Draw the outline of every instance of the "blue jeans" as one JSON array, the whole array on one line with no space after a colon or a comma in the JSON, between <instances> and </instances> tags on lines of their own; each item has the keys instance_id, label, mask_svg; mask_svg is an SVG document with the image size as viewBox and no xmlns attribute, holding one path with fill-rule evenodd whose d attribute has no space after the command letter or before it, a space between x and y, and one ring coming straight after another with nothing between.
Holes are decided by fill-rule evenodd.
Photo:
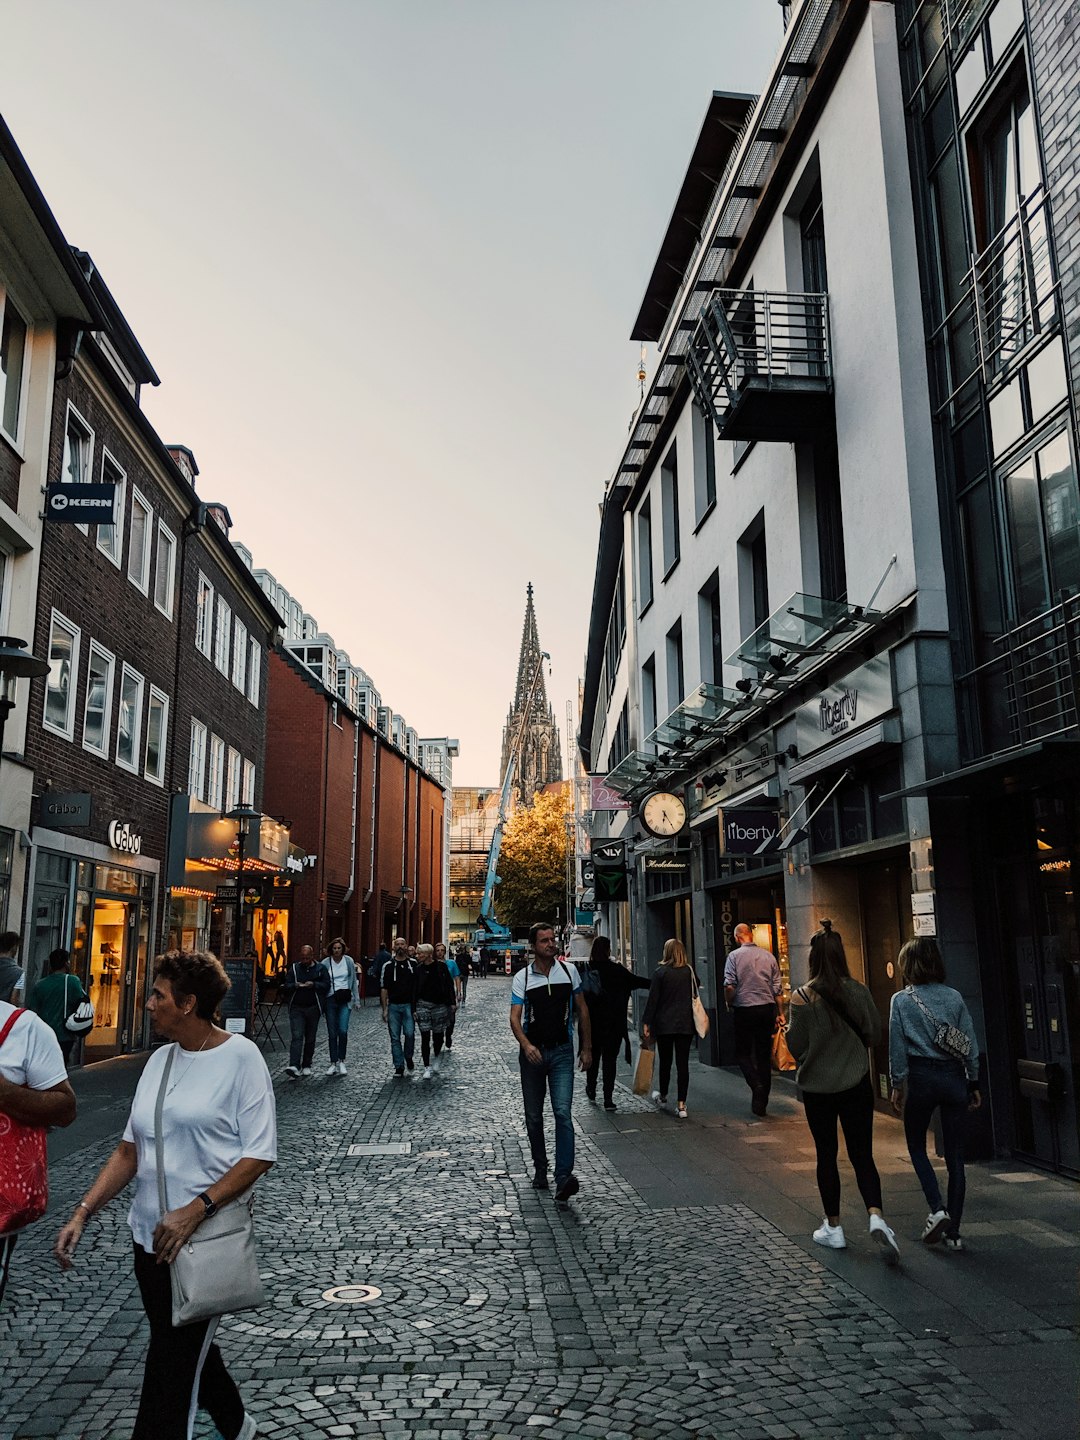
<instances>
[{"instance_id":1,"label":"blue jeans","mask_svg":"<svg viewBox=\"0 0 1080 1440\"><path fill-rule=\"evenodd\" d=\"M290 1054L290 1065L294 1068L311 1068L313 1059L317 1032L321 1015L321 1011L318 1005L304 1006L294 1002L290 1007L290 1029L291 1033Z\"/></svg>"},{"instance_id":2,"label":"blue jeans","mask_svg":"<svg viewBox=\"0 0 1080 1440\"><path fill-rule=\"evenodd\" d=\"M342 1001L338 1001L333 995L328 999L326 1012L328 1036L329 1056L331 1062L344 1061L346 1057L348 1032L351 1012L351 993Z\"/></svg>"},{"instance_id":3,"label":"blue jeans","mask_svg":"<svg viewBox=\"0 0 1080 1440\"><path fill-rule=\"evenodd\" d=\"M904 1128L909 1154L931 1212L946 1208L950 1217L950 1234L958 1234L964 1206L966 1187L964 1156L967 1109L969 1098L966 1074L962 1061L945 1058L940 1059L910 1055L904 1107ZM948 1173L948 1203L943 1207L939 1183L926 1149L927 1131L935 1108L940 1109L944 1158Z\"/></svg>"},{"instance_id":4,"label":"blue jeans","mask_svg":"<svg viewBox=\"0 0 1080 1440\"><path fill-rule=\"evenodd\" d=\"M387 1017L394 1068L399 1071L405 1068L406 1063L413 1060L415 1044L415 1021L412 1006L408 1003L389 1003Z\"/></svg>"},{"instance_id":5,"label":"blue jeans","mask_svg":"<svg viewBox=\"0 0 1080 1440\"><path fill-rule=\"evenodd\" d=\"M555 1122L555 1181L557 1186L573 1173L575 1154L575 1139L571 1115L575 1060L573 1043L568 1040L556 1047L540 1047L542 1059L539 1064L530 1064L522 1050L519 1056L526 1128L535 1171L546 1174L549 1168L544 1133L543 1107L546 1093L550 1090L551 1106Z\"/></svg>"}]
</instances>

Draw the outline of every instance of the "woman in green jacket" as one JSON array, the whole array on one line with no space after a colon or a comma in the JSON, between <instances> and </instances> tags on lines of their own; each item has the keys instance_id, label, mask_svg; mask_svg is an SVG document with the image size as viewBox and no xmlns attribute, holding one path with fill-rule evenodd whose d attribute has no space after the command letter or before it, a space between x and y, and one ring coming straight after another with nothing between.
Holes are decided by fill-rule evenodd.
<instances>
[{"instance_id":1,"label":"woman in green jacket","mask_svg":"<svg viewBox=\"0 0 1080 1440\"><path fill-rule=\"evenodd\" d=\"M815 1242L830 1249L847 1247L839 1213L841 1186L837 1163L839 1122L859 1189L869 1214L869 1232L887 1264L897 1264L899 1251L894 1232L883 1219L881 1181L872 1154L874 1099L869 1072L868 1048L879 1040L882 1022L869 990L850 976L841 937L826 918L811 941L809 962L810 984L792 993L786 1041L799 1066L797 1080L803 1094L806 1117L817 1151L817 1181L825 1213L823 1223L812 1235Z\"/></svg>"}]
</instances>

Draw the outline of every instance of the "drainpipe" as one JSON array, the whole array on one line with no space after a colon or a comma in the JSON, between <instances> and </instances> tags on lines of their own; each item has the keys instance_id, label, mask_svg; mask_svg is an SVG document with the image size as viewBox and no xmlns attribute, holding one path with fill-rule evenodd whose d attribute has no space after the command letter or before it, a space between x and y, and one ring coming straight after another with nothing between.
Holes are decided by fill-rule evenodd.
<instances>
[{"instance_id":1,"label":"drainpipe","mask_svg":"<svg viewBox=\"0 0 1080 1440\"><path fill-rule=\"evenodd\" d=\"M403 813L402 828L401 882L402 892L408 885L407 867L408 807L408 764L406 759L403 769L403 786L402 809ZM401 904L403 908L405 903L403 893ZM415 889L413 895L415 901Z\"/></svg>"},{"instance_id":2,"label":"drainpipe","mask_svg":"<svg viewBox=\"0 0 1080 1440\"><path fill-rule=\"evenodd\" d=\"M343 905L349 903L355 891L355 875L356 853L359 751L360 733L360 721L354 718L354 752L352 798L350 850L349 882L343 900Z\"/></svg>"}]
</instances>

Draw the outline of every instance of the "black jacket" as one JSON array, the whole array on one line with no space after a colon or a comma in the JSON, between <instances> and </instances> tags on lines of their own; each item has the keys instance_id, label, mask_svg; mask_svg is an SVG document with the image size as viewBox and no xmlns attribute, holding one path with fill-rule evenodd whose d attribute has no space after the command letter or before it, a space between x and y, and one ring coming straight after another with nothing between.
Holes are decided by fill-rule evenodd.
<instances>
[{"instance_id":1,"label":"black jacket","mask_svg":"<svg viewBox=\"0 0 1080 1440\"><path fill-rule=\"evenodd\" d=\"M689 965L676 967L660 964L653 977L642 1023L649 1026L652 1035L694 1034L692 1003L692 972Z\"/></svg>"},{"instance_id":2,"label":"black jacket","mask_svg":"<svg viewBox=\"0 0 1080 1440\"><path fill-rule=\"evenodd\" d=\"M321 1013L325 1011L326 1000L329 994L331 979L329 972L321 963L314 960L309 968L301 963L291 964L284 974L282 987L283 997L290 1007L306 1008L317 1007ZM298 988L300 984L309 981L314 981L314 989Z\"/></svg>"},{"instance_id":3,"label":"black jacket","mask_svg":"<svg viewBox=\"0 0 1080 1440\"><path fill-rule=\"evenodd\" d=\"M418 962L408 957L402 960L392 957L386 961L381 973L381 990L386 992L388 1004L406 1004L415 1005Z\"/></svg>"},{"instance_id":4,"label":"black jacket","mask_svg":"<svg viewBox=\"0 0 1080 1440\"><path fill-rule=\"evenodd\" d=\"M628 1033L628 1004L631 993L636 989L649 988L649 981L636 975L624 966L610 959L590 963L584 968L595 973L600 981L602 992L598 995L586 993L585 997L589 1010L594 1047L605 1040L620 1039Z\"/></svg>"},{"instance_id":5,"label":"black jacket","mask_svg":"<svg viewBox=\"0 0 1080 1440\"><path fill-rule=\"evenodd\" d=\"M456 999L454 983L448 967L443 961L433 961L430 965L418 964L416 998L436 1005L450 1006L454 1004Z\"/></svg>"}]
</instances>

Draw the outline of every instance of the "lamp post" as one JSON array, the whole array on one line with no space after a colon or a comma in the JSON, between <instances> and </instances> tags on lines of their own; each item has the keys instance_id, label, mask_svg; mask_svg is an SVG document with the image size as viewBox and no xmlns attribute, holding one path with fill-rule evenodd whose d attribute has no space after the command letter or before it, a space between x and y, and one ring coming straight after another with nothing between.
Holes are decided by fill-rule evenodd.
<instances>
[{"instance_id":1,"label":"lamp post","mask_svg":"<svg viewBox=\"0 0 1080 1440\"><path fill-rule=\"evenodd\" d=\"M15 706L18 680L22 678L37 678L47 674L50 669L49 662L27 652L27 642L14 637L0 637L0 756L3 751L3 736L8 716Z\"/></svg>"},{"instance_id":2,"label":"lamp post","mask_svg":"<svg viewBox=\"0 0 1080 1440\"><path fill-rule=\"evenodd\" d=\"M237 828L238 864L236 884L234 931L234 953L238 955L241 942L243 894L242 888L245 854L252 822L262 822L262 813L244 803L223 814L222 818L235 823Z\"/></svg>"},{"instance_id":3,"label":"lamp post","mask_svg":"<svg viewBox=\"0 0 1080 1440\"><path fill-rule=\"evenodd\" d=\"M407 933L409 898L412 893L412 887L403 884L400 888L400 896L399 911L402 915L403 919L403 924L407 928L398 932L404 934L407 941Z\"/></svg>"}]
</instances>

